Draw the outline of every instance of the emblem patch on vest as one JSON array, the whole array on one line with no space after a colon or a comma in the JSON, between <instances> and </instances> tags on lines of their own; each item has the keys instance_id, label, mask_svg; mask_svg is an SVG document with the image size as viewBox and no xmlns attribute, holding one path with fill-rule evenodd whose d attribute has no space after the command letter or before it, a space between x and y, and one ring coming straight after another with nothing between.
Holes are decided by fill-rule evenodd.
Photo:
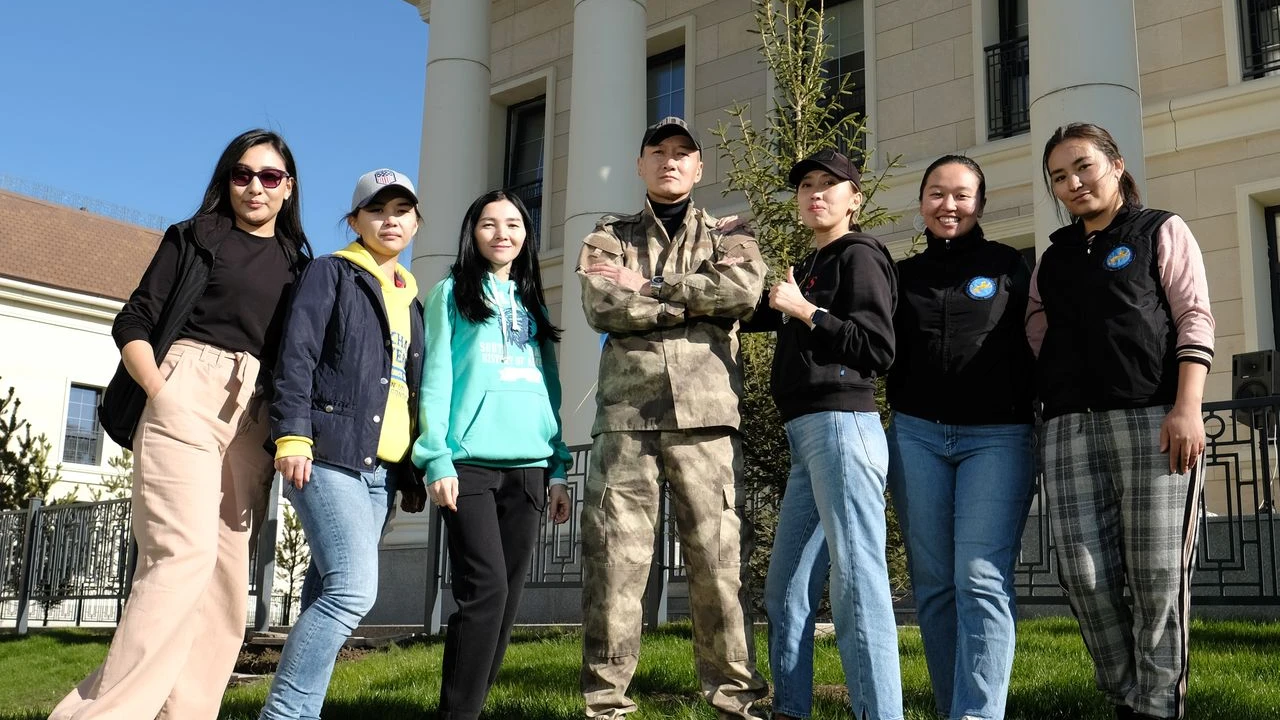
<instances>
[{"instance_id":1,"label":"emblem patch on vest","mask_svg":"<svg viewBox=\"0 0 1280 720\"><path fill-rule=\"evenodd\" d=\"M1129 245L1120 244L1110 251L1105 259L1105 264L1107 268L1114 271L1122 269L1128 265L1133 261L1133 250Z\"/></svg>"},{"instance_id":2,"label":"emblem patch on vest","mask_svg":"<svg viewBox=\"0 0 1280 720\"><path fill-rule=\"evenodd\" d=\"M997 287L996 282L991 278L983 276L976 276L967 283L965 290L966 294L973 299L978 300L984 300L992 298L996 293Z\"/></svg>"}]
</instances>

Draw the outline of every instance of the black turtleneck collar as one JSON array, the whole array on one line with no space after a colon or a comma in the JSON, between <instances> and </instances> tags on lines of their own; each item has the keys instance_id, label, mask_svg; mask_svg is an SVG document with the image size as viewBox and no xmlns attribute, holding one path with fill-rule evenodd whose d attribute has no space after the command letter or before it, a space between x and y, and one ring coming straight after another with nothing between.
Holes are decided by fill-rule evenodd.
<instances>
[{"instance_id":1,"label":"black turtleneck collar","mask_svg":"<svg viewBox=\"0 0 1280 720\"><path fill-rule=\"evenodd\" d=\"M649 196L648 200L656 218L664 227L669 239L673 239L684 222L691 198L687 197L673 204L661 203Z\"/></svg>"},{"instance_id":2,"label":"black turtleneck collar","mask_svg":"<svg viewBox=\"0 0 1280 720\"><path fill-rule=\"evenodd\" d=\"M928 250L941 252L949 250L954 251L965 250L975 247L983 242L985 238L980 224L975 224L971 230L963 235L951 239L937 238L932 232L925 230Z\"/></svg>"}]
</instances>

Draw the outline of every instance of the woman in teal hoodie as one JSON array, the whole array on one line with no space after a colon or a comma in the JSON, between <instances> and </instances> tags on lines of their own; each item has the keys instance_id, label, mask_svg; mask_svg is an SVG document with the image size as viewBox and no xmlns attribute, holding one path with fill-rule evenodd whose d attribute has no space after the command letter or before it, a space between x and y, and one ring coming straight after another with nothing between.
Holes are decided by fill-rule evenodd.
<instances>
[{"instance_id":1,"label":"woman in teal hoodie","mask_svg":"<svg viewBox=\"0 0 1280 720\"><path fill-rule=\"evenodd\" d=\"M499 669L508 641L543 511L548 508L555 523L567 521L570 507L564 482L572 459L562 439L559 417L560 389L554 345L561 334L548 318L530 217L519 197L494 190L473 201L463 220L457 258L449 275L430 292L425 312L428 347L420 396L420 436L413 447L413 463L425 469L429 494L445 521L453 572L453 595L459 609L449 617L443 658L440 715L443 720L477 719Z\"/></svg>"}]
</instances>

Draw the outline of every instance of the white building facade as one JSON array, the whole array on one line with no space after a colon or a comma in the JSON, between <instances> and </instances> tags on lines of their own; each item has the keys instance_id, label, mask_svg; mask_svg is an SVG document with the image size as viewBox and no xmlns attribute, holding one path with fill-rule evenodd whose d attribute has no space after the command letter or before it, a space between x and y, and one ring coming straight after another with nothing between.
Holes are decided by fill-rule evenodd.
<instances>
[{"instance_id":1,"label":"white building facade","mask_svg":"<svg viewBox=\"0 0 1280 720\"><path fill-rule=\"evenodd\" d=\"M0 354L0 394L12 387L21 403L17 416L29 423L32 435L44 434L52 446L47 463L61 466L62 482L51 490L50 496L86 499L115 471L107 463L122 450L105 435L97 420L97 405L121 358L111 336L112 321L145 268L160 238L161 232L27 196L0 190L0 335L5 345Z\"/></svg>"}]
</instances>

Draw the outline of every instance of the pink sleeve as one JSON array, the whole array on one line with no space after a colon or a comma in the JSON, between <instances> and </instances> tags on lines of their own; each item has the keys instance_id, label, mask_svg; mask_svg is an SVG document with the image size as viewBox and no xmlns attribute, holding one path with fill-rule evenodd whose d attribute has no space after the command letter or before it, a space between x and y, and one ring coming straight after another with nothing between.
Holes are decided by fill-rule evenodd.
<instances>
[{"instance_id":1,"label":"pink sleeve","mask_svg":"<svg viewBox=\"0 0 1280 720\"><path fill-rule=\"evenodd\" d=\"M1160 227L1157 237L1157 264L1160 281L1167 297L1177 333L1177 357L1179 361L1197 362L1211 368L1214 351L1215 324L1211 311L1204 262L1197 242L1183 219L1175 214Z\"/></svg>"},{"instance_id":2,"label":"pink sleeve","mask_svg":"<svg viewBox=\"0 0 1280 720\"><path fill-rule=\"evenodd\" d=\"M1038 290L1038 272L1040 265L1037 261L1031 277L1028 299L1025 317L1025 329L1028 342L1035 356L1038 357L1047 327L1047 321Z\"/></svg>"}]
</instances>

